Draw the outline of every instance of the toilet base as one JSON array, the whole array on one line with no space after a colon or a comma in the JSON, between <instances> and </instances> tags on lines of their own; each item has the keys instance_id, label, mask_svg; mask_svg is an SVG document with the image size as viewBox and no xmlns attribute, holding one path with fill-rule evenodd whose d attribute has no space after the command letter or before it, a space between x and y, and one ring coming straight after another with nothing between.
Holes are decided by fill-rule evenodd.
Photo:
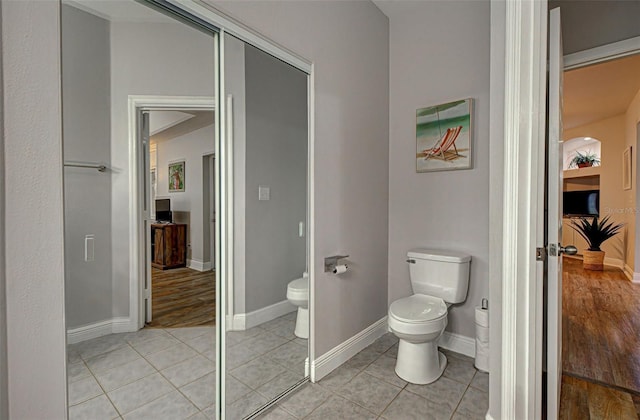
<instances>
[{"instance_id":1,"label":"toilet base","mask_svg":"<svg viewBox=\"0 0 640 420\"><path fill-rule=\"evenodd\" d=\"M309 335L309 313L308 308L298 307L296 322L294 333L298 338L308 339Z\"/></svg>"},{"instance_id":2,"label":"toilet base","mask_svg":"<svg viewBox=\"0 0 640 420\"><path fill-rule=\"evenodd\" d=\"M430 342L416 344L400 339L395 370L396 374L401 378L410 383L423 385L434 382L441 376L445 369L447 364L447 360L445 355L439 351L435 340Z\"/></svg>"}]
</instances>

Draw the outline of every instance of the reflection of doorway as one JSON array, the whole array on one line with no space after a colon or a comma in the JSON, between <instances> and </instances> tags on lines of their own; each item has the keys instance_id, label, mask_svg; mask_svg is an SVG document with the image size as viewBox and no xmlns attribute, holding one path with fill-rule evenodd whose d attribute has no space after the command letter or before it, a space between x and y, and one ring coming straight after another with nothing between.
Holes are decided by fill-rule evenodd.
<instances>
[{"instance_id":1,"label":"reflection of doorway","mask_svg":"<svg viewBox=\"0 0 640 420\"><path fill-rule=\"evenodd\" d=\"M203 235L203 202L206 197L203 193L204 175L201 163L202 156L210 154L214 148L213 101L208 98L145 98L131 97L131 114L133 122L148 118L148 128L134 122L133 128L138 125L139 157L134 159L140 194L135 197L137 204L139 241L131 247L137 250L140 279L138 301L139 326L166 327L180 327L202 325L213 325L215 316L215 276L209 256L207 235ZM177 191L170 186L169 168L180 161L184 169L184 187Z\"/></svg>"},{"instance_id":2,"label":"reflection of doorway","mask_svg":"<svg viewBox=\"0 0 640 420\"><path fill-rule=\"evenodd\" d=\"M636 220L638 213L634 208L636 201L636 186L626 190L623 184L622 161L624 152L630 147L637 155L636 125L640 112L640 54L579 68L565 72L563 117L565 128L562 137L586 143L595 138L601 141L601 166L565 170L565 191L597 190L600 198L599 217L609 216L613 221L625 224L625 231L604 243L602 248L606 253L604 272L583 270L581 258L564 257L562 284L563 371L561 409L561 418L572 417L567 413L582 402L583 409L599 397L604 404L615 403L624 412L635 414L634 402L640 392L640 366L635 362L640 355L640 325L637 321L637 309L640 305L640 286L632 283L640 267L633 251L637 247ZM573 244L579 236L571 229L569 220L565 219L563 234L563 245ZM581 255L586 243L575 243Z\"/></svg>"},{"instance_id":3,"label":"reflection of doorway","mask_svg":"<svg viewBox=\"0 0 640 420\"><path fill-rule=\"evenodd\" d=\"M155 217L151 218L149 235L145 237L151 242L149 258L151 262L150 298L147 302L147 326L164 328L215 325L215 274L210 256L209 222L209 183L208 154L213 150L214 128L214 116L212 111L182 109L178 110L149 110L149 150L155 152L149 155L150 174L148 191L152 192L149 209L156 209ZM180 171L179 186L176 180L176 171ZM156 180L155 189L152 181L155 174ZM201 164L201 160L208 165Z\"/></svg>"}]
</instances>

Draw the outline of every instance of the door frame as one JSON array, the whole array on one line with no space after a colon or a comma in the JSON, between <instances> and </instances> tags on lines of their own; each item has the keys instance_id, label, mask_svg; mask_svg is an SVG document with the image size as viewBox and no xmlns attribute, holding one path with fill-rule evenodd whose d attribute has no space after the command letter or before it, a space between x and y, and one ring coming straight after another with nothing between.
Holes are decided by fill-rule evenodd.
<instances>
[{"instance_id":1,"label":"door frame","mask_svg":"<svg viewBox=\"0 0 640 420\"><path fill-rule=\"evenodd\" d=\"M492 49L491 70L491 117L492 146L497 147L491 157L496 162L492 166L490 194L490 231L497 233L490 241L490 278L497 279L490 284L490 297L496 304L491 314L491 341L500 344L491 358L490 408L487 418L541 418L541 379L542 343L536 340L536 332L542 327L541 298L537 290L542 264L535 261L535 248L544 246L536 240L544 191L539 182L545 175L540 163L544 163L546 92L546 54L548 7L548 1L510 0L492 3L491 42ZM565 70L625 56L640 52L640 36L623 41L565 56Z\"/></svg>"},{"instance_id":2,"label":"door frame","mask_svg":"<svg viewBox=\"0 0 640 420\"><path fill-rule=\"evenodd\" d=\"M144 303L144 295L145 261L143 261L143 252L146 242L146 230L144 230L144 207L143 202L145 198L140 187L147 179L144 172L145 166L141 156L142 150L137 128L139 111L186 110L206 110L215 112L215 97L147 95L128 95L129 170L129 221L130 225L129 238L129 253L130 264L129 297L130 331L135 331L143 327L145 322ZM216 140L212 137L212 146Z\"/></svg>"}]
</instances>

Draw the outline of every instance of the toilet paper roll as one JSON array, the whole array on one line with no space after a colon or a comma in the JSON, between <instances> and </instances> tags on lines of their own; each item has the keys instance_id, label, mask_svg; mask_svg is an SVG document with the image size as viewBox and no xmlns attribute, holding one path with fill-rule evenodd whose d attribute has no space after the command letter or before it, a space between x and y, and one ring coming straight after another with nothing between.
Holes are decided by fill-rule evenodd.
<instances>
[{"instance_id":1,"label":"toilet paper roll","mask_svg":"<svg viewBox=\"0 0 640 420\"><path fill-rule=\"evenodd\" d=\"M333 273L334 274L341 274L346 272L348 268L348 266L346 265L338 265L334 268Z\"/></svg>"},{"instance_id":2,"label":"toilet paper roll","mask_svg":"<svg viewBox=\"0 0 640 420\"><path fill-rule=\"evenodd\" d=\"M476 325L479 325L483 327L489 327L489 316L488 309L484 309L480 307L476 307L475 310L475 319Z\"/></svg>"},{"instance_id":3,"label":"toilet paper roll","mask_svg":"<svg viewBox=\"0 0 640 420\"><path fill-rule=\"evenodd\" d=\"M488 309L484 309L480 307L476 307L475 312L476 348L475 367L480 370L487 372L489 369L489 343L490 339L489 322L489 316Z\"/></svg>"},{"instance_id":4,"label":"toilet paper roll","mask_svg":"<svg viewBox=\"0 0 640 420\"><path fill-rule=\"evenodd\" d=\"M482 371L487 372L489 371L489 344L476 339L476 355L474 364L476 368Z\"/></svg>"},{"instance_id":5,"label":"toilet paper roll","mask_svg":"<svg viewBox=\"0 0 640 420\"><path fill-rule=\"evenodd\" d=\"M490 328L478 326L476 323L476 339L488 344L490 335L489 330L489 329Z\"/></svg>"}]
</instances>

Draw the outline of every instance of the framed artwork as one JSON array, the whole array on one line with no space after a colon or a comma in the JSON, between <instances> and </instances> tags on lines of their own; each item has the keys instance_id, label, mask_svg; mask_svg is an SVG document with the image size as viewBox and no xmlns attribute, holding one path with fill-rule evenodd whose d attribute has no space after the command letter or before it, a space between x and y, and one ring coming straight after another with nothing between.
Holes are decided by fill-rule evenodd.
<instances>
[{"instance_id":1,"label":"framed artwork","mask_svg":"<svg viewBox=\"0 0 640 420\"><path fill-rule=\"evenodd\" d=\"M473 128L471 115L472 111L473 99L469 98L429 107L417 109L416 114L416 169L417 173L424 172L464 169L472 169L472 136Z\"/></svg>"},{"instance_id":2,"label":"framed artwork","mask_svg":"<svg viewBox=\"0 0 640 420\"><path fill-rule=\"evenodd\" d=\"M168 164L168 175L169 185L168 192L185 192L185 160L173 162Z\"/></svg>"},{"instance_id":3,"label":"framed artwork","mask_svg":"<svg viewBox=\"0 0 640 420\"><path fill-rule=\"evenodd\" d=\"M632 187L631 161L632 155L631 156L632 151L632 147L630 146L624 150L623 155L622 177L623 177L622 181L622 185L624 190L630 190Z\"/></svg>"}]
</instances>

